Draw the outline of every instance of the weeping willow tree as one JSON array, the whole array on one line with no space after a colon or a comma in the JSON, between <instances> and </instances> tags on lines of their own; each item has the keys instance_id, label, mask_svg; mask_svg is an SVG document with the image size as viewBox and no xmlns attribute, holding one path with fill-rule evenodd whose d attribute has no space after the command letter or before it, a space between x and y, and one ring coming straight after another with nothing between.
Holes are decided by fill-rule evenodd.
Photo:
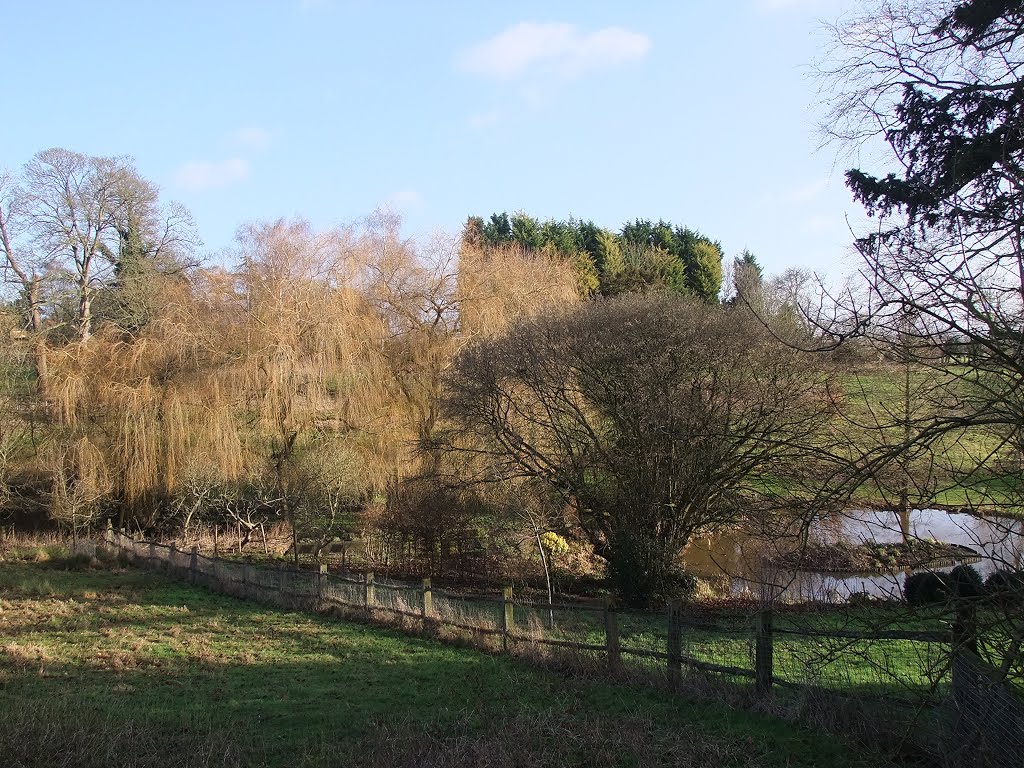
<instances>
[{"instance_id":1,"label":"weeping willow tree","mask_svg":"<svg viewBox=\"0 0 1024 768\"><path fill-rule=\"evenodd\" d=\"M221 483L229 484L251 475L267 475L294 449L315 434L353 435L344 444L361 459L363 477L372 485L393 451L383 444L395 439L379 426L389 397L381 382L380 350L390 333L366 295L367 253L352 246L351 232L316 233L304 222L280 222L247 226L239 235L237 269L200 272L165 287L157 316L132 339L102 327L88 342L55 350L50 398L65 435L89 435L97 446L113 482L109 495L144 526L154 525L180 487L185 467L210 466Z\"/></svg>"},{"instance_id":2,"label":"weeping willow tree","mask_svg":"<svg viewBox=\"0 0 1024 768\"><path fill-rule=\"evenodd\" d=\"M578 279L571 262L513 246L485 250L464 241L435 238L420 250L401 240L394 217L375 216L362 231L358 247L378 257L367 261L372 265L368 293L390 332L381 351L390 398L389 425L405 424L409 435L393 466L393 475L383 495L387 503L374 507L364 519L363 538L372 539L374 557L385 566L393 558L412 559L432 572L458 565L447 553L466 550L477 538L478 521L485 512L474 493L462 486L469 472L451 462L445 452L440 407L444 378L459 350L476 337L498 333L512 321L538 312L554 303L573 304L579 300Z\"/></svg>"},{"instance_id":3,"label":"weeping willow tree","mask_svg":"<svg viewBox=\"0 0 1024 768\"><path fill-rule=\"evenodd\" d=\"M76 543L80 531L91 526L100 513L102 501L109 491L111 480L101 453L87 437L81 437L76 440L52 445L43 453L44 464L51 471L53 480L48 502L51 516L64 530L69 531Z\"/></svg>"},{"instance_id":4,"label":"weeping willow tree","mask_svg":"<svg viewBox=\"0 0 1024 768\"><path fill-rule=\"evenodd\" d=\"M56 420L59 446L87 439L109 484L104 494L109 508L144 528L190 522L219 492L229 516L240 517L239 487L259 489L257 506L287 519L295 530L326 531L309 509L318 504L340 510L390 496L405 477L431 475L440 461L434 442L443 377L459 349L473 336L497 332L514 318L576 297L572 266L518 252L482 254L459 251L459 244L439 237L423 246L401 237L399 220L380 213L349 227L318 231L302 220L253 223L238 231L234 268L197 270L162 280L159 301L145 325L129 336L114 324L99 327L89 340L52 350L49 401ZM330 455L333 469L326 471L323 456Z\"/></svg>"},{"instance_id":5,"label":"weeping willow tree","mask_svg":"<svg viewBox=\"0 0 1024 768\"><path fill-rule=\"evenodd\" d=\"M465 569L462 555L479 550L482 539L492 542L502 536L495 526L494 501L481 495L475 483L479 468L466 462L464 454L455 458L450 452L440 410L445 376L459 351L474 339L499 334L509 325L555 305L573 305L580 300L578 276L571 260L513 244L486 248L462 240L456 264L451 243L435 243L420 267L401 279L393 278L379 286L389 296L411 295L419 298L412 302L387 300L387 305L399 308L389 351L397 397L416 428L417 450L390 488L377 526L387 544L378 548L378 557L387 562L388 549L432 572Z\"/></svg>"}]
</instances>

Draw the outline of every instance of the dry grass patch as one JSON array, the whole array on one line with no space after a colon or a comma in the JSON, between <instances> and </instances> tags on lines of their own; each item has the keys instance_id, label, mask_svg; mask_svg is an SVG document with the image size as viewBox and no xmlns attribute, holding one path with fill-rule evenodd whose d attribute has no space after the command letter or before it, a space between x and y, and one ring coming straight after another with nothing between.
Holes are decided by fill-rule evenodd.
<instances>
[{"instance_id":1,"label":"dry grass patch","mask_svg":"<svg viewBox=\"0 0 1024 768\"><path fill-rule=\"evenodd\" d=\"M25 644L14 642L9 642L4 645L0 654L3 662L17 668L37 668L41 670L46 663L52 660L52 656L44 646L37 644Z\"/></svg>"}]
</instances>

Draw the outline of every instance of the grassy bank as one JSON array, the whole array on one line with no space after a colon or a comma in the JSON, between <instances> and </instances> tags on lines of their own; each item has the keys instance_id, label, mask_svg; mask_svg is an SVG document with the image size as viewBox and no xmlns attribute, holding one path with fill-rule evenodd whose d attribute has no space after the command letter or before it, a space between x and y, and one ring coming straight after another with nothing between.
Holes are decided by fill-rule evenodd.
<instances>
[{"instance_id":1,"label":"grassy bank","mask_svg":"<svg viewBox=\"0 0 1024 768\"><path fill-rule=\"evenodd\" d=\"M140 571L68 570L43 563L1 562L0 567L0 752L14 765L151 765L155 766L260 765L694 765L879 765L880 757L853 751L829 735L811 732L772 717L716 705L689 703L666 692L563 676L510 660L299 613L278 611L210 594Z\"/></svg>"}]
</instances>

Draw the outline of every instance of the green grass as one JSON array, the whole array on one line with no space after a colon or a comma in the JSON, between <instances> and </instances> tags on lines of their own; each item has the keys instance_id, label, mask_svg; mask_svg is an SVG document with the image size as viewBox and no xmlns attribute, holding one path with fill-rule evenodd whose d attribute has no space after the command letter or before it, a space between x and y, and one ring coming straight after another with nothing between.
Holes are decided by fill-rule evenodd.
<instances>
[{"instance_id":1,"label":"green grass","mask_svg":"<svg viewBox=\"0 0 1024 768\"><path fill-rule=\"evenodd\" d=\"M510 659L302 613L280 611L215 595L141 571L67 570L44 564L0 561L0 751L12 765L269 765L607 765L856 766L879 765L880 756L854 751L831 735L813 732L772 717L715 704L690 702L664 691L565 676Z\"/></svg>"},{"instance_id":2,"label":"green grass","mask_svg":"<svg viewBox=\"0 0 1024 768\"><path fill-rule=\"evenodd\" d=\"M1014 515L1020 501L1021 478L1019 473L1007 473L1005 467L1014 456L995 434L982 427L949 432L938 441L934 457L923 456L909 464L913 487L923 492L923 497L914 501L915 505L928 504L952 508L964 507L995 510ZM841 431L854 453L880 445L897 443L903 438L901 420L905 407L905 370L897 365L847 373L841 377ZM945 397L942 386L955 393L969 385L952 374L944 381L936 370L914 369L910 376L911 419L927 418L930 408L942 408L935 402ZM880 477L881 483L866 483L856 491L854 502L872 505L892 506L897 498L898 472L889 477Z\"/></svg>"},{"instance_id":3,"label":"green grass","mask_svg":"<svg viewBox=\"0 0 1024 768\"><path fill-rule=\"evenodd\" d=\"M778 633L774 637L774 673L777 678L794 683L813 685L851 698L864 696L898 698L913 703L929 702L945 694L948 688L948 644L931 641L810 636ZM776 611L774 622L777 628L803 631L863 633L885 630L947 632L949 618L939 609L912 610L901 604L877 603L861 607L816 607L812 610ZM681 654L701 662L749 670L755 667L754 609L703 611L684 618L681 633ZM546 614L545 610L517 610L517 623L532 623L534 633L560 640L600 645L606 641L600 613L565 610L555 611L556 629L539 628ZM667 651L668 620L666 615L619 613L618 622L622 649ZM650 666L649 662L639 661L637 666ZM748 678L733 678L741 682Z\"/></svg>"}]
</instances>

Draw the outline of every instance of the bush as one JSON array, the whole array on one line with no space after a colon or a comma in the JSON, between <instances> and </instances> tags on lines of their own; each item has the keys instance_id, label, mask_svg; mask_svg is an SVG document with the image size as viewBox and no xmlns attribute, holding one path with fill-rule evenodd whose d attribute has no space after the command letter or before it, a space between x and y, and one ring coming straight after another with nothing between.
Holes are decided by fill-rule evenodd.
<instances>
[{"instance_id":1,"label":"bush","mask_svg":"<svg viewBox=\"0 0 1024 768\"><path fill-rule=\"evenodd\" d=\"M904 596L908 604L915 606L921 606L929 604L945 602L952 592L952 581L949 575L928 571L908 574L905 580L904 587Z\"/></svg>"},{"instance_id":2,"label":"bush","mask_svg":"<svg viewBox=\"0 0 1024 768\"><path fill-rule=\"evenodd\" d=\"M950 583L952 595L958 598L977 598L983 596L985 591L983 581L977 570L972 565L960 565L953 568L948 577Z\"/></svg>"},{"instance_id":3,"label":"bush","mask_svg":"<svg viewBox=\"0 0 1024 768\"><path fill-rule=\"evenodd\" d=\"M71 554L62 560L55 563L68 570L85 570L100 565L99 561L91 555L80 553L75 554Z\"/></svg>"},{"instance_id":4,"label":"bush","mask_svg":"<svg viewBox=\"0 0 1024 768\"><path fill-rule=\"evenodd\" d=\"M698 584L698 578L692 573L680 570L673 570L667 575L666 582L666 595L668 598L683 599L689 599L695 595Z\"/></svg>"},{"instance_id":5,"label":"bush","mask_svg":"<svg viewBox=\"0 0 1024 768\"><path fill-rule=\"evenodd\" d=\"M877 598L865 591L855 591L850 594L847 599L847 605L851 607L862 607L869 606L878 601Z\"/></svg>"},{"instance_id":6,"label":"bush","mask_svg":"<svg viewBox=\"0 0 1024 768\"><path fill-rule=\"evenodd\" d=\"M1024 571L1005 569L1000 569L989 575L984 584L986 592L991 595L1004 598L1012 598L1019 599L1024 598Z\"/></svg>"}]
</instances>

